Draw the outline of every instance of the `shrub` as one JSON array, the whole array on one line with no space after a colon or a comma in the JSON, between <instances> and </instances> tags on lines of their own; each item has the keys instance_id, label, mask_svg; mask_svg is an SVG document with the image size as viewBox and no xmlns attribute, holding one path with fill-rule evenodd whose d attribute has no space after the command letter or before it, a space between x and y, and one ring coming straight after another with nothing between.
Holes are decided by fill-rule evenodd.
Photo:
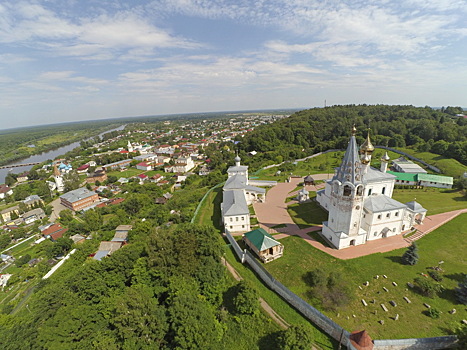
<instances>
[{"instance_id":1,"label":"shrub","mask_svg":"<svg viewBox=\"0 0 467 350\"><path fill-rule=\"evenodd\" d=\"M429 317L431 317L433 319L437 319L439 318L441 313L438 309L432 308L430 308L427 312Z\"/></svg>"},{"instance_id":2,"label":"shrub","mask_svg":"<svg viewBox=\"0 0 467 350\"><path fill-rule=\"evenodd\" d=\"M433 271L429 271L429 275L436 281L439 282L443 280L443 277L438 271L432 270Z\"/></svg>"},{"instance_id":3,"label":"shrub","mask_svg":"<svg viewBox=\"0 0 467 350\"><path fill-rule=\"evenodd\" d=\"M417 288L421 294L430 298L434 298L437 294L443 290L443 288L441 285L433 283L425 278L420 277L416 277L418 278L415 278L414 282L417 287Z\"/></svg>"}]
</instances>

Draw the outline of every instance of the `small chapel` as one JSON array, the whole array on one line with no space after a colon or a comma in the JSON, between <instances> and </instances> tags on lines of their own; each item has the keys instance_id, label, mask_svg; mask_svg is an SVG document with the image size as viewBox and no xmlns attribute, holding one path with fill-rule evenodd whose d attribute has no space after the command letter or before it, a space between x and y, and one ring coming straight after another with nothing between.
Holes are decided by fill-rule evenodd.
<instances>
[{"instance_id":1,"label":"small chapel","mask_svg":"<svg viewBox=\"0 0 467 350\"><path fill-rule=\"evenodd\" d=\"M352 134L340 166L336 170L333 178L327 181L324 189L317 192L317 201L328 213L328 221L323 222L321 235L336 248L340 249L363 244L369 241L395 236L412 229L414 225L421 224L426 216L426 210L418 203L414 201L404 204L392 198L396 176L387 172L389 159L387 152L381 159L381 166L379 170L371 167L371 158L375 148L371 142L369 132L364 143L358 148L355 135L357 131L354 125L352 129Z\"/></svg>"}]
</instances>

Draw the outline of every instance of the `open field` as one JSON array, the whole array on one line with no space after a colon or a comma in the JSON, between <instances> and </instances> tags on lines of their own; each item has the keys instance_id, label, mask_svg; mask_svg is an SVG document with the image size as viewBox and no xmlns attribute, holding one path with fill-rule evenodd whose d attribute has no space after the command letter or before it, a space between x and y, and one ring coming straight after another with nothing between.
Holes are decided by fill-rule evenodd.
<instances>
[{"instance_id":1,"label":"open field","mask_svg":"<svg viewBox=\"0 0 467 350\"><path fill-rule=\"evenodd\" d=\"M311 298L309 292L311 288L304 282L303 277L305 273L317 268L332 271L340 271L344 279L354 293L353 301L346 307L341 308L336 312L324 312L349 331L365 328L374 339L425 337L449 334L450 330L460 325L461 320L467 318L467 312L464 306L458 304L455 299L454 289L467 269L465 250L465 238L467 231L467 214L463 214L418 241L420 259L417 265L413 266L402 265L400 258L406 249L401 249L390 252L371 255L355 259L343 261L332 257L314 248L298 237L292 237L281 240L285 247L283 257L266 265L267 269L279 280L300 296L316 307L320 307L318 301ZM446 289L439 297L432 299L420 295L406 286L422 273L428 273L427 267L436 266L439 261L443 261L444 279L441 283ZM441 318L434 320L425 315L426 308L422 303L427 303L442 312ZM389 311L385 313L379 304L385 304ZM454 308L458 310L453 316L447 312ZM375 279L376 275L387 275L388 279L381 278ZM408 304L402 297L408 296L412 303ZM365 299L369 306L364 307L360 299ZM396 301L396 308L389 304L390 300ZM397 314L401 315L398 321L391 319ZM365 281L371 282L368 287L362 286ZM378 320L385 320L384 325L379 324ZM371 303L373 299L377 300L375 304ZM387 288L388 292L383 291L383 287ZM393 280L397 286L392 285Z\"/></svg>"},{"instance_id":2,"label":"open field","mask_svg":"<svg viewBox=\"0 0 467 350\"><path fill-rule=\"evenodd\" d=\"M420 189L394 189L393 198L398 201L405 203L415 200L421 204L428 211L426 215L432 215L465 208L467 207L467 199L460 190L451 190L432 188L424 188Z\"/></svg>"}]
</instances>

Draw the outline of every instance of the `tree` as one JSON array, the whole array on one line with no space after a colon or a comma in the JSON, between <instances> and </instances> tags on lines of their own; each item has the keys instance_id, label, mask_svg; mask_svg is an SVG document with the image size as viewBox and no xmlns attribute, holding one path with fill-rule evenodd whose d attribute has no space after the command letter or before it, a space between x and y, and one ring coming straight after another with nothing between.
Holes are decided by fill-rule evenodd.
<instances>
[{"instance_id":1,"label":"tree","mask_svg":"<svg viewBox=\"0 0 467 350\"><path fill-rule=\"evenodd\" d=\"M418 261L419 258L418 253L418 248L415 242L413 242L411 246L410 245L404 254L403 253L402 259L403 263L407 265L415 265Z\"/></svg>"},{"instance_id":2,"label":"tree","mask_svg":"<svg viewBox=\"0 0 467 350\"><path fill-rule=\"evenodd\" d=\"M308 332L302 324L297 326L290 326L287 330L281 331L278 337L277 344L279 350L308 350L312 348L312 338Z\"/></svg>"},{"instance_id":3,"label":"tree","mask_svg":"<svg viewBox=\"0 0 467 350\"><path fill-rule=\"evenodd\" d=\"M456 287L455 290L457 299L461 304L466 305L467 305L467 275L465 275L463 281L459 282L457 289Z\"/></svg>"},{"instance_id":4,"label":"tree","mask_svg":"<svg viewBox=\"0 0 467 350\"><path fill-rule=\"evenodd\" d=\"M236 312L240 314L254 314L258 311L259 307L259 298L258 291L246 281L243 280L238 283L237 288L237 292L233 300L234 307Z\"/></svg>"},{"instance_id":5,"label":"tree","mask_svg":"<svg viewBox=\"0 0 467 350\"><path fill-rule=\"evenodd\" d=\"M20 267L27 263L27 262L31 260L31 256L28 254L25 255L15 261L15 265L18 267Z\"/></svg>"},{"instance_id":6,"label":"tree","mask_svg":"<svg viewBox=\"0 0 467 350\"><path fill-rule=\"evenodd\" d=\"M11 240L11 238L9 234L7 233L3 234L0 234L0 249L4 249L5 248L10 244Z\"/></svg>"}]
</instances>

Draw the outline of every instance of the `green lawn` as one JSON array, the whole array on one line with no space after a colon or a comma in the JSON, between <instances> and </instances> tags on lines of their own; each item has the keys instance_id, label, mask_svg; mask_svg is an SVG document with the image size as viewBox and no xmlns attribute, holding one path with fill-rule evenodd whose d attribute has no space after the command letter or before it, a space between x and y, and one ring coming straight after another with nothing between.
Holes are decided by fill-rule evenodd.
<instances>
[{"instance_id":1,"label":"green lawn","mask_svg":"<svg viewBox=\"0 0 467 350\"><path fill-rule=\"evenodd\" d=\"M285 246L283 257L265 265L272 274L294 292L312 304L308 294L310 288L302 279L306 272L317 268L341 271L343 278L355 293L354 300L348 306L335 312L323 312L348 330L366 329L373 339L401 338L439 336L449 334L450 330L460 325L461 320L467 318L467 312L464 306L457 304L453 290L467 270L465 244L456 244L464 241L467 234L467 214L463 214L418 241L420 260L416 266L401 265L400 259L405 249L348 260L339 260L316 249L298 237L290 237L281 241ZM420 295L409 289L406 284L422 273L428 273L427 267L434 266L441 260L445 262L442 266L444 270L444 279L441 283L446 289L439 297L432 299ZM427 303L442 312L441 317L435 321L423 313L426 309L422 303ZM390 312L384 312L380 304L385 303ZM405 295L413 302L409 305L403 299ZM458 310L453 316L447 312L454 308ZM384 274L388 275L388 279L373 277ZM360 299L365 299L369 306L364 307ZM396 301L396 308L389 304L390 300ZM401 315L398 321L391 319L397 314ZM369 287L362 286L365 281L370 281ZM378 324L379 319L385 321L384 326ZM384 292L383 287L387 288L390 292ZM371 303L373 299L377 300L375 304ZM393 280L398 286L392 285ZM318 304L313 305L319 308Z\"/></svg>"},{"instance_id":2,"label":"green lawn","mask_svg":"<svg viewBox=\"0 0 467 350\"><path fill-rule=\"evenodd\" d=\"M123 171L112 171L107 174L109 176L116 176L118 180L121 177L129 178L130 177L135 176L146 172L135 168L130 168Z\"/></svg>"},{"instance_id":3,"label":"green lawn","mask_svg":"<svg viewBox=\"0 0 467 350\"><path fill-rule=\"evenodd\" d=\"M422 189L398 189L394 190L393 197L396 200L405 203L415 200L421 204L428 211L426 215L432 215L455 210L467 208L467 199L461 191L432 188L426 188Z\"/></svg>"},{"instance_id":4,"label":"green lawn","mask_svg":"<svg viewBox=\"0 0 467 350\"><path fill-rule=\"evenodd\" d=\"M293 220L301 229L322 224L322 222L327 220L329 214L323 209L314 201L309 202L292 204L288 206L288 210L289 214ZM310 192L310 197L313 198L317 194L314 192Z\"/></svg>"}]
</instances>

